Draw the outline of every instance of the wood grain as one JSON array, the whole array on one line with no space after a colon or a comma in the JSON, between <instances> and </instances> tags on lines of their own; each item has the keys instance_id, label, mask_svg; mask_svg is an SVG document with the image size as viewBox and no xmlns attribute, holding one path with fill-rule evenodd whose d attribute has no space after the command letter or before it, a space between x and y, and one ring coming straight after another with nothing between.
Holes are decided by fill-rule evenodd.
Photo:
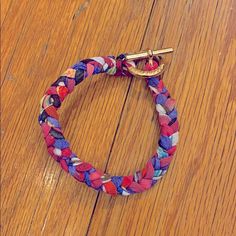
<instances>
[{"instance_id":1,"label":"wood grain","mask_svg":"<svg viewBox=\"0 0 236 236\"><path fill-rule=\"evenodd\" d=\"M235 164L236 150L236 29L234 25L236 21L236 2L232 0L219 1L166 1L162 0L138 1L72 1L3 1L1 5L1 113L1 235L190 235L236 235L236 209ZM164 75L164 82L177 102L181 130L180 140L175 158L167 174L159 184L147 192L125 198L119 197L113 198L102 193L98 193L77 182L62 170L48 155L37 121L39 101L45 90L66 68L80 59L98 55L116 55L122 52L136 51L147 48L173 47L175 51L173 55L165 58L170 63ZM142 168L147 159L152 155L156 148L159 132L156 128L154 106L150 95L143 80L138 78L115 78L102 75L83 82L65 102L60 112L62 125L74 151L83 159L112 174L128 174Z\"/></svg>"}]
</instances>

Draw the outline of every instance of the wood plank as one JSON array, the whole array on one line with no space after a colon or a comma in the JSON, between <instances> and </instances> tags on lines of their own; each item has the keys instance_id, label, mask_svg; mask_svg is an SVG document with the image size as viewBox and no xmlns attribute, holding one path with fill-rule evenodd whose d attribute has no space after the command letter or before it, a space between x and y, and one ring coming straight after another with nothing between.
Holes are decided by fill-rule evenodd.
<instances>
[{"instance_id":1,"label":"wood plank","mask_svg":"<svg viewBox=\"0 0 236 236\"><path fill-rule=\"evenodd\" d=\"M17 46L20 44L20 40L26 31L32 24L34 17L35 11L37 11L38 1L36 2L28 0L26 1L16 1L13 0L9 1L2 1L1 6L2 4L1 13L1 33L3 37L1 37L1 58L3 63L1 65L1 85L5 79L9 79L9 80L13 79L12 74L6 74L10 65ZM45 7L45 2L44 5Z\"/></svg>"},{"instance_id":2,"label":"wood plank","mask_svg":"<svg viewBox=\"0 0 236 236\"><path fill-rule=\"evenodd\" d=\"M2 20L2 77L4 82L2 87L1 148L2 153L1 158L1 228L3 235L130 235L235 235L236 208L235 169L236 97L235 68L236 30L234 26L235 18L235 1L166 1L160 0L155 2L144 41L145 28L148 22L152 1L118 1L102 2L94 1L58 1L54 4L48 1L28 1L20 2L15 0L1 3ZM170 65L164 76L164 81L171 93L177 100L181 129L177 154L167 174L161 182L151 190L139 195L126 198L112 198L103 194L99 194L77 182L61 170L59 166L48 156L37 122L38 104L43 92L56 77L79 58L139 50L140 44L144 48L157 48L172 46L176 49L173 57L169 57ZM84 159L113 174L127 174L141 168L155 150L159 133L155 123L156 117L152 100L143 80L136 78L132 79L107 77L102 75L85 81L66 101L61 111L62 122L67 138L71 140L74 151Z\"/></svg>"},{"instance_id":3,"label":"wood plank","mask_svg":"<svg viewBox=\"0 0 236 236\"><path fill-rule=\"evenodd\" d=\"M234 22L236 22L234 11L235 7L235 1L161 1L156 1L144 42L144 47L157 48L172 46L176 49L168 70L164 76L164 81L171 93L177 100L181 129L178 150L167 174L159 184L147 192L125 198L112 198L100 193L89 230L88 235L113 235L115 230L115 235L232 235L236 234L235 223L236 213L235 208L236 182L235 168L236 144L235 137L236 125L235 121L236 109L236 89L235 85L236 63L235 51L236 47ZM151 97L145 87L145 83L142 79L133 78L132 83L118 131L108 164L107 171L113 174L129 174L142 167L155 150L158 133L156 129L154 109Z\"/></svg>"},{"instance_id":4,"label":"wood plank","mask_svg":"<svg viewBox=\"0 0 236 236\"><path fill-rule=\"evenodd\" d=\"M39 102L45 90L64 70L78 59L78 54L81 59L90 56L113 54L127 50L135 50L139 49L143 38L153 1L140 1L135 4L122 2L72 1L61 1L57 4L50 4L45 1L41 1L32 10L30 17L15 49L9 66L6 72L12 76L12 80L6 79L2 88L2 172L1 185L3 190L1 206L2 210L2 229L3 235L52 235L75 234L82 235L86 233L97 195L96 192L77 182L67 174L61 171L60 167L48 156L37 121ZM129 78L118 78L99 76L84 82L66 101L61 112L62 124L75 152L83 159L92 162L99 168L104 169L106 164L130 82ZM9 62L6 55L2 57L2 63Z\"/></svg>"},{"instance_id":5,"label":"wood plank","mask_svg":"<svg viewBox=\"0 0 236 236\"><path fill-rule=\"evenodd\" d=\"M10 1L5 1L1 2L1 27L5 19L7 14L8 14L10 8L13 0L8 0Z\"/></svg>"}]
</instances>

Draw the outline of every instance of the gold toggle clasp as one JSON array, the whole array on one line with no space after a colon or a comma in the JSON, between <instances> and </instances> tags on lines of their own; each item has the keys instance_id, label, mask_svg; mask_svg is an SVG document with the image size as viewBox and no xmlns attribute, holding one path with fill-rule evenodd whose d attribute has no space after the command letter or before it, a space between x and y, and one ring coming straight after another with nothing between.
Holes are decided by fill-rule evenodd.
<instances>
[{"instance_id":1,"label":"gold toggle clasp","mask_svg":"<svg viewBox=\"0 0 236 236\"><path fill-rule=\"evenodd\" d=\"M162 54L171 53L173 52L173 48L165 48L167 49L154 50L140 51L142 52L126 54L125 56L125 60L128 61L132 61L136 60L147 59L148 57L150 65L153 66L153 57L157 57ZM154 77L158 76L163 73L164 69L164 64L160 64L156 69L145 71L132 66L127 67L128 71L133 75L135 76L148 77Z\"/></svg>"}]
</instances>

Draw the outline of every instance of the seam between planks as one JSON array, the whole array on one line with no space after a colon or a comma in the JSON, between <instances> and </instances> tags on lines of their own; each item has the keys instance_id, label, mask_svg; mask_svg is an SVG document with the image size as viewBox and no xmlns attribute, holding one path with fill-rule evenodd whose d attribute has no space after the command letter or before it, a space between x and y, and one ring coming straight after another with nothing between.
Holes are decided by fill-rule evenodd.
<instances>
[{"instance_id":1,"label":"seam between planks","mask_svg":"<svg viewBox=\"0 0 236 236\"><path fill-rule=\"evenodd\" d=\"M127 100L130 90L133 81L133 77L131 77L131 79L129 83L125 98L122 108L117 126L113 139L110 150L108 156L107 161L105 165L105 169L104 172L106 172L109 162L114 145L121 122L124 112L124 109L126 105ZM153 0L149 15L146 26L144 32L142 40L140 46L140 50L142 49L147 32L151 17L152 16L154 7L156 0ZM85 236L88 236L89 232L92 222L93 217L96 209L98 200L101 192L98 192L97 195L94 206L89 222L87 230Z\"/></svg>"}]
</instances>

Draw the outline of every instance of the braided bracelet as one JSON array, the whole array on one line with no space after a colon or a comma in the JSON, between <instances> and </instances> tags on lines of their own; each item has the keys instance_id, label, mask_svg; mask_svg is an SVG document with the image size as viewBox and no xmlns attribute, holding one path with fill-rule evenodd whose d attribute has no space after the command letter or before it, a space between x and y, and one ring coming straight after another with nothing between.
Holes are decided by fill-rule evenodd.
<instances>
[{"instance_id":1,"label":"braided bracelet","mask_svg":"<svg viewBox=\"0 0 236 236\"><path fill-rule=\"evenodd\" d=\"M66 70L51 86L46 92L41 101L39 120L44 136L49 154L58 162L64 170L72 175L77 180L96 190L105 192L113 196L118 194L125 196L136 193L142 192L150 188L166 173L175 151L178 140L178 133L179 127L177 119L177 112L175 106L175 102L164 85L160 75L163 71L164 65L160 63L161 59L160 54L171 52L174 49L164 49L153 51L150 50L134 54L122 54L116 58L114 56L100 57L95 57L83 60ZM111 176L98 170L89 163L81 160L77 155L73 153L68 142L64 136L58 118L57 110L67 95L72 92L75 86L91 75L100 73L105 73L116 76L138 76L145 77L147 84L151 91L155 103L158 116L158 122L160 126L160 134L159 145L154 155L148 161L145 167L140 171L135 172L133 175L125 176ZM136 67L137 63L144 58L148 58L145 66L145 70L141 70Z\"/></svg>"}]
</instances>

